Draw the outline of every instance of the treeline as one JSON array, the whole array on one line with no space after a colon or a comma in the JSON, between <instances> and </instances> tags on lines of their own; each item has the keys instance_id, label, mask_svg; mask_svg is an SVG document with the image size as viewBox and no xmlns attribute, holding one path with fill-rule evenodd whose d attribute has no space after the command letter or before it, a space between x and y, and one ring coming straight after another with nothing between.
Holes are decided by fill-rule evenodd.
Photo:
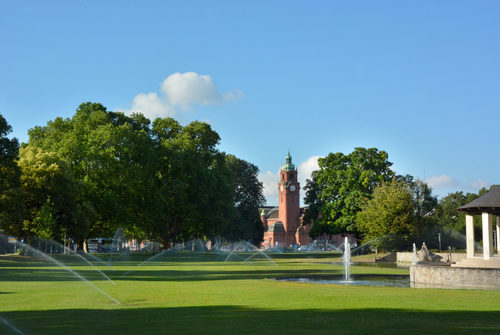
<instances>
[{"instance_id":1,"label":"treeline","mask_svg":"<svg viewBox=\"0 0 500 335\"><path fill-rule=\"evenodd\" d=\"M254 165L217 149L220 137L208 124L196 121L184 126L172 118L157 118L152 122L141 114L126 115L109 111L99 103L82 103L70 119L57 118L43 126L37 126L29 130L29 141L20 147L16 139L10 139L6 136L12 129L0 114L0 229L10 235L28 240L34 236L61 241L65 236L81 244L86 238L112 236L117 228L123 228L129 238L160 241L167 247L171 244L196 238L212 239L222 237L231 240L244 239L256 244L262 241L263 229L257 208L263 204L262 185L257 178L258 168Z\"/></svg>"},{"instance_id":2,"label":"treeline","mask_svg":"<svg viewBox=\"0 0 500 335\"><path fill-rule=\"evenodd\" d=\"M433 195L430 187L424 182L409 175L397 175L391 168L392 164L388 159L388 154L375 148L357 148L351 153L346 155L342 153L332 153L318 160L319 170L313 172L311 179L307 181L305 188L306 192L305 202L308 207L304 218L304 222L315 222L311 234L315 237L325 234L355 234L365 243L388 250L403 249L410 249L413 242L419 244L425 241L429 247L437 249L450 247L465 248L465 215L458 211L459 207L473 200L489 190L481 189L478 194L458 192L452 193L439 200ZM475 219L478 232L474 235L480 237L480 218Z\"/></svg>"}]
</instances>

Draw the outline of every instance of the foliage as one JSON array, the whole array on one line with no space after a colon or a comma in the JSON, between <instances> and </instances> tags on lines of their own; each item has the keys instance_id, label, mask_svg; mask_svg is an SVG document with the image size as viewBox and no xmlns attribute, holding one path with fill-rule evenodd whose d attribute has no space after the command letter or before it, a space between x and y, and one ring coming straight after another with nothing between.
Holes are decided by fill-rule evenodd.
<instances>
[{"instance_id":1,"label":"foliage","mask_svg":"<svg viewBox=\"0 0 500 335\"><path fill-rule=\"evenodd\" d=\"M48 236L61 240L63 234L67 234L77 241L82 241L87 235L90 222L93 218L93 211L89 209L89 205L81 198L82 184L74 178L66 162L58 157L54 152L46 152L41 148L28 145L20 150L19 166L22 172L21 179L25 207L27 211L23 231L18 234L27 238L33 233L39 237Z\"/></svg>"},{"instance_id":2,"label":"foliage","mask_svg":"<svg viewBox=\"0 0 500 335\"><path fill-rule=\"evenodd\" d=\"M138 216L143 222L151 219L149 215L154 210L150 205L148 193L153 187L154 161L154 153L151 140L147 130L149 120L137 116L127 117L123 114L108 112L105 107L97 103L85 103L80 105L72 119L56 119L47 123L46 127L36 127L30 131L30 145L42 147L47 151L53 152L66 161L75 179L83 182L82 195L90 204L90 209L95 210L96 216L90 227L90 234L94 236L110 236L119 227L124 227L130 232L137 230Z\"/></svg>"},{"instance_id":3,"label":"foliage","mask_svg":"<svg viewBox=\"0 0 500 335\"><path fill-rule=\"evenodd\" d=\"M327 157L318 159L319 170L314 172L311 179L307 181L304 188L306 192L305 203L308 207L304 221L306 222L315 221L311 236L317 236L323 233L333 234L342 233L357 233L356 216L366 200L371 198L372 193L377 184L384 181L390 181L394 174L390 168L392 163L388 161L388 154L375 148L356 148L353 152L347 155L340 153L330 153Z\"/></svg>"},{"instance_id":4,"label":"foliage","mask_svg":"<svg viewBox=\"0 0 500 335\"><path fill-rule=\"evenodd\" d=\"M384 182L375 188L372 198L364 205L362 210L357 215L357 222L359 231L363 234L365 241L376 240L374 244L390 250L397 249L409 244L412 239L417 236L419 232L417 206L418 202L414 201L414 196L408 184L394 179L390 182Z\"/></svg>"},{"instance_id":5,"label":"foliage","mask_svg":"<svg viewBox=\"0 0 500 335\"><path fill-rule=\"evenodd\" d=\"M443 227L447 227L463 234L465 234L465 213L457 210L458 208L476 199L478 196L477 194L469 193L464 194L462 191L456 191L458 192L451 193L440 199L439 204L436 210L435 220L438 225Z\"/></svg>"},{"instance_id":6,"label":"foliage","mask_svg":"<svg viewBox=\"0 0 500 335\"><path fill-rule=\"evenodd\" d=\"M430 186L426 183L418 179L414 180L413 176L407 175L405 177L397 176L397 179L407 184L408 188L412 195L415 207L415 213L420 220L425 217L432 214L435 210L438 203L437 197L432 194L432 190Z\"/></svg>"},{"instance_id":7,"label":"foliage","mask_svg":"<svg viewBox=\"0 0 500 335\"><path fill-rule=\"evenodd\" d=\"M245 240L258 246L263 240L264 228L258 212L258 208L263 205L265 200L262 194L263 189L263 185L258 179L258 168L254 165L241 159L239 159L232 155L226 155L226 163L230 172L233 185L231 189L235 189L233 201L235 205L236 209L235 217L232 223L225 232L224 237L230 240Z\"/></svg>"},{"instance_id":8,"label":"foliage","mask_svg":"<svg viewBox=\"0 0 500 335\"><path fill-rule=\"evenodd\" d=\"M54 233L56 230L56 221L53 216L53 207L50 201L50 197L47 197L47 201L41 207L37 212L31 224L30 231L34 233L38 237L41 239L54 239ZM30 225L30 223L28 222L25 224Z\"/></svg>"},{"instance_id":9,"label":"foliage","mask_svg":"<svg viewBox=\"0 0 500 335\"><path fill-rule=\"evenodd\" d=\"M172 118L156 119L153 123L152 133L156 141L156 156L162 160L159 166L158 180L159 202L157 223L151 227L154 234L161 237L162 241L168 245L176 240L188 240L193 238L212 237L218 233L230 222L226 220L231 217L231 192L224 181L225 174L223 157L215 148L219 141L219 135L207 124L196 121L184 127Z\"/></svg>"},{"instance_id":10,"label":"foliage","mask_svg":"<svg viewBox=\"0 0 500 335\"><path fill-rule=\"evenodd\" d=\"M26 203L29 208L27 221L32 225L49 197L56 222L54 235L60 237L62 231L67 232L71 238L80 241L86 237L111 236L116 229L123 228L128 238L160 240L168 247L172 242L200 238L211 239L220 235L258 240L262 230L255 220L258 215L256 203L262 202L262 187L256 178L258 170L251 164L217 151L220 136L207 124L197 120L183 127L173 118L158 118L152 122L140 114L126 115L109 111L99 103L82 103L71 118L57 118L43 127L37 126L29 131L30 138L24 149L21 161L26 199ZM26 228L24 232L39 231Z\"/></svg>"},{"instance_id":11,"label":"foliage","mask_svg":"<svg viewBox=\"0 0 500 335\"><path fill-rule=\"evenodd\" d=\"M12 131L11 127L0 113L0 230L4 230L7 234L14 234L22 229L22 223L25 212L22 191L20 187L20 170L16 163L18 156L19 144L16 138L9 139L7 135Z\"/></svg>"}]
</instances>

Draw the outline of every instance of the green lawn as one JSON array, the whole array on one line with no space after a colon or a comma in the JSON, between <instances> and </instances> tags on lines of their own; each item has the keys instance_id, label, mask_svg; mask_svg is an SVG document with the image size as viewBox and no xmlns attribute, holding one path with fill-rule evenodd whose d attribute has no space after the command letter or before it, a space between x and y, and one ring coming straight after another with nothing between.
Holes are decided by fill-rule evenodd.
<instances>
[{"instance_id":1,"label":"green lawn","mask_svg":"<svg viewBox=\"0 0 500 335\"><path fill-rule=\"evenodd\" d=\"M331 254L305 255L280 254L271 256L276 265L266 259L256 257L250 262L241 263L241 258L249 255L235 255L225 264L225 255L185 253L155 259L138 267L147 257L143 255L113 256L110 267L108 257L100 256L105 262L98 266L115 284L76 257L60 256L55 258L92 282L97 288L79 279L65 269L43 260L26 257L0 257L0 317L25 334L279 334L500 334L500 291L420 289L307 284L277 281L270 279L277 277L312 275L333 275L342 273L342 266L330 264L340 259ZM352 273L374 273L408 274L408 268L378 268L370 266L355 266ZM19 334L0 321L0 334ZM121 303L116 303L98 290L109 294Z\"/></svg>"}]
</instances>

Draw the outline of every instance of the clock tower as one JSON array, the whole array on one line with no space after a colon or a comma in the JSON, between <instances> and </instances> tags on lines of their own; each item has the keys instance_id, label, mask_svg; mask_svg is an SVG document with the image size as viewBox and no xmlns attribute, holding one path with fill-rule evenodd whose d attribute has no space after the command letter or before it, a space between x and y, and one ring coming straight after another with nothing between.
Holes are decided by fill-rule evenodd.
<instances>
[{"instance_id":1,"label":"clock tower","mask_svg":"<svg viewBox=\"0 0 500 335\"><path fill-rule=\"evenodd\" d=\"M286 157L286 162L280 169L280 181L278 185L279 197L279 219L284 225L287 246L297 244L296 237L297 228L299 227L300 207L299 197L300 186L297 180L297 170L295 166L292 162L292 158L289 151Z\"/></svg>"}]
</instances>

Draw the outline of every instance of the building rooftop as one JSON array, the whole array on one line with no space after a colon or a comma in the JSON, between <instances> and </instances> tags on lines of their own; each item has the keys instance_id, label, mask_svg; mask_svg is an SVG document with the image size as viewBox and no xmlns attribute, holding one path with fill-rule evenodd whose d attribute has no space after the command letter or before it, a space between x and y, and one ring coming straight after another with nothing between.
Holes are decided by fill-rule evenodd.
<instances>
[{"instance_id":1,"label":"building rooftop","mask_svg":"<svg viewBox=\"0 0 500 335\"><path fill-rule=\"evenodd\" d=\"M489 192L483 195L469 203L463 206L459 207L459 210L471 215L478 215L484 212L496 215L500 215L500 185L492 188Z\"/></svg>"}]
</instances>

